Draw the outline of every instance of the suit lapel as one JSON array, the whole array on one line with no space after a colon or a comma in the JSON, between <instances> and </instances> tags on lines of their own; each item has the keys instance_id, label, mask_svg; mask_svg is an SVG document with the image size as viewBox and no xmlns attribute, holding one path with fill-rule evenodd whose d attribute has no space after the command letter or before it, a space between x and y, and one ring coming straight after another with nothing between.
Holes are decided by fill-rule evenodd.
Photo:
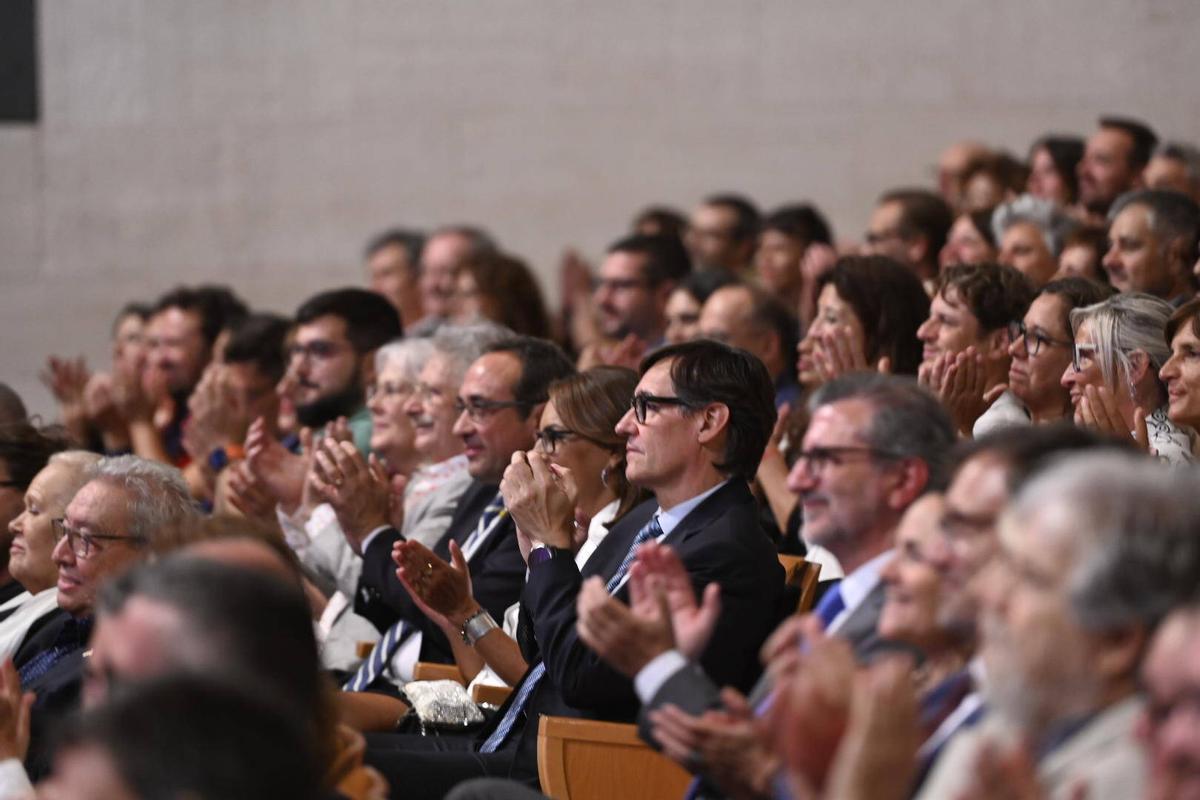
<instances>
[{"instance_id":1,"label":"suit lapel","mask_svg":"<svg viewBox=\"0 0 1200 800\"><path fill-rule=\"evenodd\" d=\"M663 543L677 546L708 527L715 519L728 511L730 507L748 501L753 502L753 498L745 482L737 478L733 478L693 509L664 539Z\"/></svg>"}]
</instances>

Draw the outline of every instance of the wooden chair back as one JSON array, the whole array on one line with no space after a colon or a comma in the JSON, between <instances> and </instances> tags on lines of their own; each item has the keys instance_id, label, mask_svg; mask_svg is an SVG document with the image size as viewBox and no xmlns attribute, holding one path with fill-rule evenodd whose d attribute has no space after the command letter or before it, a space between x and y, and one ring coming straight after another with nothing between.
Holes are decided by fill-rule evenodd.
<instances>
[{"instance_id":1,"label":"wooden chair back","mask_svg":"<svg viewBox=\"0 0 1200 800\"><path fill-rule=\"evenodd\" d=\"M682 797L693 777L678 765L640 741L635 725L547 716L542 716L539 724L538 739L539 777L542 791L555 800L608 800L615 798L634 800Z\"/></svg>"}]
</instances>

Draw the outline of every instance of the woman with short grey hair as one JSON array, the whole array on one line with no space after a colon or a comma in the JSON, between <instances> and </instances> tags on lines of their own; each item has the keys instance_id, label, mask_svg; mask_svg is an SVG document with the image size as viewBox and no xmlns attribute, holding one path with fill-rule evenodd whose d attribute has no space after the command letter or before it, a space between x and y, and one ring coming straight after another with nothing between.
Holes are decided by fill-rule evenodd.
<instances>
[{"instance_id":1,"label":"woman with short grey hair","mask_svg":"<svg viewBox=\"0 0 1200 800\"><path fill-rule=\"evenodd\" d=\"M1190 435L1168 419L1167 394L1157 374L1170 355L1163 333L1173 310L1164 300L1145 294L1129 293L1116 295L1100 303L1073 310L1069 315L1074 337L1073 356L1062 377L1062 384L1070 393L1076 423L1093 427L1118 435L1132 435L1140 444L1163 460L1175 465L1192 463Z\"/></svg>"}]
</instances>

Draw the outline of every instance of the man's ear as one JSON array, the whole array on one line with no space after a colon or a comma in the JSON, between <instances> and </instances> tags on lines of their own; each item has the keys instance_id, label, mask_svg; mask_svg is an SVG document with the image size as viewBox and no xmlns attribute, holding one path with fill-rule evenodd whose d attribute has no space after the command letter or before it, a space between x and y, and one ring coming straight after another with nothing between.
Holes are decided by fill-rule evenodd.
<instances>
[{"instance_id":1,"label":"man's ear","mask_svg":"<svg viewBox=\"0 0 1200 800\"><path fill-rule=\"evenodd\" d=\"M930 244L928 237L922 234L916 234L907 240L906 249L906 254L911 264L918 264L924 261L932 255L934 261L936 262L937 253L929 254Z\"/></svg>"},{"instance_id":2,"label":"man's ear","mask_svg":"<svg viewBox=\"0 0 1200 800\"><path fill-rule=\"evenodd\" d=\"M723 403L710 403L704 407L693 412L700 418L700 424L698 432L698 441L703 445L709 444L726 433L730 419L730 412L728 406Z\"/></svg>"},{"instance_id":3,"label":"man's ear","mask_svg":"<svg viewBox=\"0 0 1200 800\"><path fill-rule=\"evenodd\" d=\"M535 434L539 427L541 417L545 408L546 402L541 402L532 407L527 417L524 421L528 428L532 437Z\"/></svg>"},{"instance_id":4,"label":"man's ear","mask_svg":"<svg viewBox=\"0 0 1200 800\"><path fill-rule=\"evenodd\" d=\"M930 471L927 462L922 458L910 457L896 462L897 472L897 478L889 490L887 497L889 504L898 511L902 512L924 492L930 479Z\"/></svg>"}]
</instances>

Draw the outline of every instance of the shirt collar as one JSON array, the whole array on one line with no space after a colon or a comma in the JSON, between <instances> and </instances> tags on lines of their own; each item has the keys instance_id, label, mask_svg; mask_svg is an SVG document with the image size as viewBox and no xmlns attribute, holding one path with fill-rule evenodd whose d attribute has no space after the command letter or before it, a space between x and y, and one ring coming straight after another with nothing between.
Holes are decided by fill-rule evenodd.
<instances>
[{"instance_id":1,"label":"shirt collar","mask_svg":"<svg viewBox=\"0 0 1200 800\"><path fill-rule=\"evenodd\" d=\"M894 549L888 549L871 559L849 574L843 579L840 585L840 590L846 611L854 610L880 584L880 574L883 567L895 554Z\"/></svg>"},{"instance_id":2,"label":"shirt collar","mask_svg":"<svg viewBox=\"0 0 1200 800\"><path fill-rule=\"evenodd\" d=\"M656 514L663 532L663 536L669 535L680 523L706 499L728 483L728 479L721 482L702 493L678 504L669 509L664 509L660 507Z\"/></svg>"}]
</instances>

